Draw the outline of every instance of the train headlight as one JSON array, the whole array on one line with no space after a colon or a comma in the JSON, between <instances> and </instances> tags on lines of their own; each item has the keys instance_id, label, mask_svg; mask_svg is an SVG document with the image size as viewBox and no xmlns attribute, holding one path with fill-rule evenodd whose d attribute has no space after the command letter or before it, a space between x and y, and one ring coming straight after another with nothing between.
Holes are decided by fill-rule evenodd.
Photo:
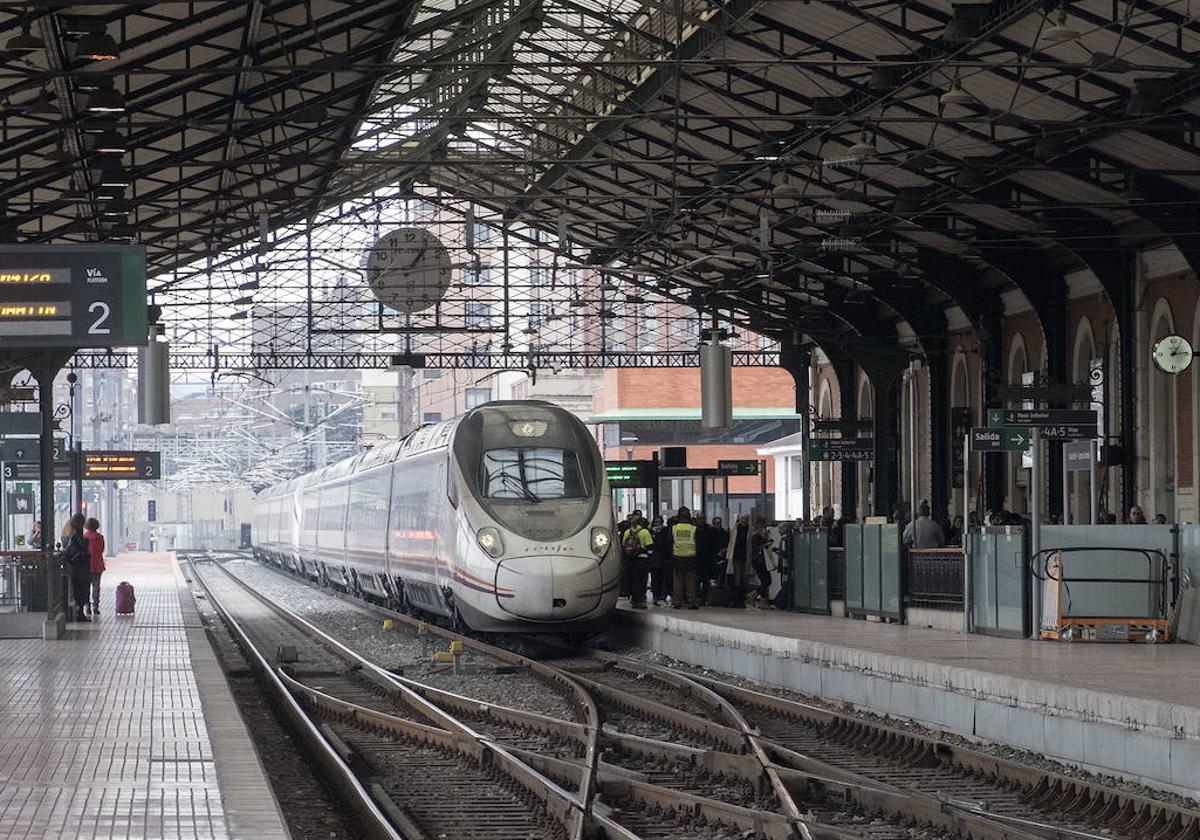
<instances>
[{"instance_id":1,"label":"train headlight","mask_svg":"<svg viewBox=\"0 0 1200 840\"><path fill-rule=\"evenodd\" d=\"M600 557L604 557L608 551L611 543L611 534L608 528L602 527L593 527L591 531L591 537L590 541L591 549L596 556Z\"/></svg>"},{"instance_id":2,"label":"train headlight","mask_svg":"<svg viewBox=\"0 0 1200 840\"><path fill-rule=\"evenodd\" d=\"M477 533L477 541L479 545L487 554L493 558L498 558L504 554L504 545L499 531L495 527L481 527Z\"/></svg>"}]
</instances>

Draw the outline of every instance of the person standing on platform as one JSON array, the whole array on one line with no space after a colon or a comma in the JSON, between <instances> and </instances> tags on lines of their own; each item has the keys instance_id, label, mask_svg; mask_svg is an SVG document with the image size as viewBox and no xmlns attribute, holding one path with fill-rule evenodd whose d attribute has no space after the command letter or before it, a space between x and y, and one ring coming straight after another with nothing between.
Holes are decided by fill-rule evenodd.
<instances>
[{"instance_id":1,"label":"person standing on platform","mask_svg":"<svg viewBox=\"0 0 1200 840\"><path fill-rule=\"evenodd\" d=\"M712 570L715 554L714 534L703 513L699 513L693 517L696 528L696 546L697 552L696 567L698 587L697 596L697 605L706 604L712 577Z\"/></svg>"},{"instance_id":2,"label":"person standing on platform","mask_svg":"<svg viewBox=\"0 0 1200 840\"><path fill-rule=\"evenodd\" d=\"M918 517L906 526L903 533L903 542L907 547L920 549L942 548L945 544L945 535L941 526L930 517L930 505L926 502L922 502L918 508Z\"/></svg>"},{"instance_id":3,"label":"person standing on platform","mask_svg":"<svg viewBox=\"0 0 1200 840\"><path fill-rule=\"evenodd\" d=\"M625 567L625 579L632 607L642 609L646 607L646 594L650 555L653 545L653 539L644 519L639 515L631 520L622 540L622 550Z\"/></svg>"},{"instance_id":4,"label":"person standing on platform","mask_svg":"<svg viewBox=\"0 0 1200 840\"><path fill-rule=\"evenodd\" d=\"M90 622L83 610L87 604L91 577L91 564L89 546L84 534L85 517L81 514L76 514L70 518L62 530L61 539L61 559L70 576L73 599L75 603L75 622Z\"/></svg>"},{"instance_id":5,"label":"person standing on platform","mask_svg":"<svg viewBox=\"0 0 1200 840\"><path fill-rule=\"evenodd\" d=\"M725 556L730 537L728 529L724 527L721 517L714 517L711 524L712 536L712 549L711 568L708 573L711 579L715 581L720 579L723 575L726 561Z\"/></svg>"},{"instance_id":6,"label":"person standing on platform","mask_svg":"<svg viewBox=\"0 0 1200 840\"><path fill-rule=\"evenodd\" d=\"M1127 524L1140 525L1148 524L1143 511L1140 505L1135 504L1130 507L1127 522Z\"/></svg>"},{"instance_id":7,"label":"person standing on platform","mask_svg":"<svg viewBox=\"0 0 1200 840\"><path fill-rule=\"evenodd\" d=\"M651 587L654 606L663 604L671 588L669 532L665 527L661 516L655 516L652 521L650 531L653 542L650 564L651 568Z\"/></svg>"},{"instance_id":8,"label":"person standing on platform","mask_svg":"<svg viewBox=\"0 0 1200 840\"><path fill-rule=\"evenodd\" d=\"M686 507L681 507L670 530L672 566L674 574L672 604L672 608L679 609L685 606L689 609L698 609L697 596L698 575L697 568L698 556L696 537L696 526L692 520L690 510Z\"/></svg>"},{"instance_id":9,"label":"person standing on platform","mask_svg":"<svg viewBox=\"0 0 1200 840\"><path fill-rule=\"evenodd\" d=\"M88 543L90 563L91 614L94 618L99 616L99 606L102 574L105 570L104 557L106 546L104 537L99 531L100 524L96 518L88 518L85 525L84 537ZM85 602L85 614L87 614L87 606Z\"/></svg>"},{"instance_id":10,"label":"person standing on platform","mask_svg":"<svg viewBox=\"0 0 1200 840\"><path fill-rule=\"evenodd\" d=\"M43 548L44 540L42 529L42 524L40 520L34 522L30 537L30 544L32 548L39 549Z\"/></svg>"},{"instance_id":11,"label":"person standing on platform","mask_svg":"<svg viewBox=\"0 0 1200 840\"><path fill-rule=\"evenodd\" d=\"M750 564L751 542L749 514L742 514L737 517L735 525L727 540L724 575L725 583L730 589L729 603L732 608L745 608L747 570Z\"/></svg>"},{"instance_id":12,"label":"person standing on platform","mask_svg":"<svg viewBox=\"0 0 1200 840\"><path fill-rule=\"evenodd\" d=\"M752 568L757 578L758 584L752 602L756 608L770 608L770 603L769 593L771 584L771 576L767 562L767 553L770 549L772 543L765 520L759 519L754 522L750 543Z\"/></svg>"}]
</instances>

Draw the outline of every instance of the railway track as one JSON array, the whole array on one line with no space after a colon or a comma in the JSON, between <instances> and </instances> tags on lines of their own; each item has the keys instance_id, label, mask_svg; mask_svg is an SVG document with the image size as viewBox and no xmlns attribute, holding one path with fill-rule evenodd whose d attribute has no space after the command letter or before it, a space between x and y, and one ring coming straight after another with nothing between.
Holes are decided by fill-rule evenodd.
<instances>
[{"instance_id":1,"label":"railway track","mask_svg":"<svg viewBox=\"0 0 1200 840\"><path fill-rule=\"evenodd\" d=\"M470 646L472 654L536 672L538 684L572 698L573 720L486 702L406 678L392 677L443 714L451 714L472 732L504 747L530 770L575 793L582 811L610 836L701 838L747 837L900 840L934 837L960 837L981 840L1197 840L1200 836L1200 815L1109 788L1004 761L979 752L780 697L603 652L525 642L521 654L434 628L431 633ZM350 598L342 599L356 609L413 630L422 626L416 619Z\"/></svg>"}]
</instances>

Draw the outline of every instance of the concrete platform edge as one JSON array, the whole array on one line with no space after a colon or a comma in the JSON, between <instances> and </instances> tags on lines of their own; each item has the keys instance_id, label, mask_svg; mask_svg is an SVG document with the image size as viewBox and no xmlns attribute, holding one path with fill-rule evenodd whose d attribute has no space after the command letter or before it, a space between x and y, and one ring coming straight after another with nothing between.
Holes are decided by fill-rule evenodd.
<instances>
[{"instance_id":1,"label":"concrete platform edge","mask_svg":"<svg viewBox=\"0 0 1200 840\"><path fill-rule=\"evenodd\" d=\"M244 722L238 710L229 686L202 623L191 593L173 554L172 559L184 621L184 628L205 721L210 733L214 760L230 835L235 840L291 840L290 831Z\"/></svg>"},{"instance_id":2,"label":"concrete platform edge","mask_svg":"<svg viewBox=\"0 0 1200 840\"><path fill-rule=\"evenodd\" d=\"M705 623L665 613L623 611L625 619L615 627L625 640L675 659L877 713L905 719L973 739L992 742L1040 753L1061 762L1194 797L1200 797L1200 710L1151 700L1008 677L971 669L885 655L869 651Z\"/></svg>"}]
</instances>

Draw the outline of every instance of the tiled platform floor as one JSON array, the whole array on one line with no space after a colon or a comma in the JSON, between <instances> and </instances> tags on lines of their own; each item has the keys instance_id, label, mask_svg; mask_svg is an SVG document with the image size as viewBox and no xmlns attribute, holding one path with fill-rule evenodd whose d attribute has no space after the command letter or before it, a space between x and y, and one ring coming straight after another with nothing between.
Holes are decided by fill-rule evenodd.
<instances>
[{"instance_id":1,"label":"tiled platform floor","mask_svg":"<svg viewBox=\"0 0 1200 840\"><path fill-rule=\"evenodd\" d=\"M0 838L75 838L79 840L159 838L276 840L289 837L262 769L172 558L166 554L130 554L109 561L99 622L69 625L64 641L0 640ZM137 590L137 611L134 617L114 616L112 594L120 580L130 580Z\"/></svg>"}]
</instances>

